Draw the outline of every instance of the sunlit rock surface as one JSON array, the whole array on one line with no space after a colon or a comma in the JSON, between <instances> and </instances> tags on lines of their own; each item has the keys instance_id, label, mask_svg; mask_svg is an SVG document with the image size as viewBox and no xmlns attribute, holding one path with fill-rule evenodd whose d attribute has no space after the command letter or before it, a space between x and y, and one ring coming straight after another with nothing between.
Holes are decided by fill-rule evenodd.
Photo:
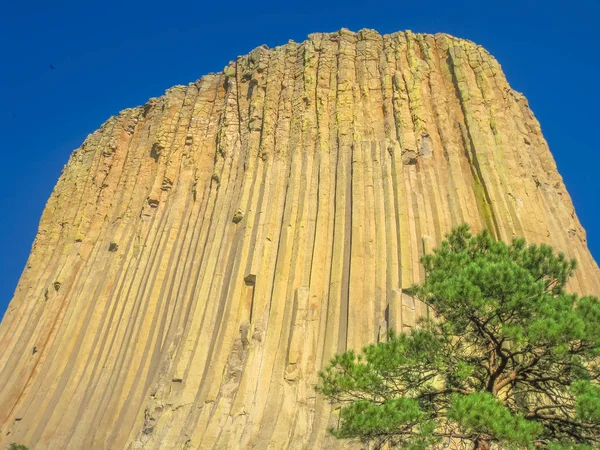
<instances>
[{"instance_id":1,"label":"sunlit rock surface","mask_svg":"<svg viewBox=\"0 0 600 450\"><path fill-rule=\"evenodd\" d=\"M424 276L418 258L437 245L452 226L467 222L477 231L486 226L501 240L523 235L532 243L546 242L580 261L570 289L600 295L600 273L587 248L585 235L537 122L523 96L510 88L498 63L481 46L445 35L424 35L403 32L382 36L370 29L355 33L344 30L330 34L313 34L303 44L291 43L274 49L262 47L190 85L173 87L163 96L111 118L73 153L44 211L32 252L0 329L0 447L14 441L41 449L331 449L346 446L327 435L326 429L337 421L330 405L314 391L318 371L334 353L382 339L388 327L403 330L428 311L401 291Z\"/></svg>"}]
</instances>

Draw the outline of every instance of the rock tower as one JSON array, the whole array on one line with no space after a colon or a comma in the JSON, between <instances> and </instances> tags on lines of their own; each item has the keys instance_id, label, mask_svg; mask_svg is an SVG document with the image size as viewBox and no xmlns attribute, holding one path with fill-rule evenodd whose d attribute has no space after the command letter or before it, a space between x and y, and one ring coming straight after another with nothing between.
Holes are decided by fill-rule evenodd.
<instances>
[{"instance_id":1,"label":"rock tower","mask_svg":"<svg viewBox=\"0 0 600 450\"><path fill-rule=\"evenodd\" d=\"M344 447L325 431L337 419L332 407L314 391L318 371L334 353L380 340L388 327L403 330L428 311L401 291L424 276L419 261L455 225L468 222L476 232L486 226L500 240L523 236L530 242L547 243L579 260L579 269L569 287L582 293L600 294L600 273L587 248L585 235L537 122L523 96L510 88L497 61L478 45L451 36L342 30L336 33L311 35L304 43L257 49L229 64L221 73L208 75L110 119L72 154L44 210L31 254L0 328L0 447L15 441L37 449L331 449Z\"/></svg>"}]
</instances>

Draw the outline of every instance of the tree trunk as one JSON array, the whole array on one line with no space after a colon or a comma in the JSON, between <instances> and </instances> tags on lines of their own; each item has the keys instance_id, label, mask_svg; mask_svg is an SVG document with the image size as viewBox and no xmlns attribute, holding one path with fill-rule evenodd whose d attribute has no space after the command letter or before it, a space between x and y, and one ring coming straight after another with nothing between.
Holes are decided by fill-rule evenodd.
<instances>
[{"instance_id":1,"label":"tree trunk","mask_svg":"<svg viewBox=\"0 0 600 450\"><path fill-rule=\"evenodd\" d=\"M489 442L481 437L480 437L474 440L474 450L489 450L490 446Z\"/></svg>"}]
</instances>

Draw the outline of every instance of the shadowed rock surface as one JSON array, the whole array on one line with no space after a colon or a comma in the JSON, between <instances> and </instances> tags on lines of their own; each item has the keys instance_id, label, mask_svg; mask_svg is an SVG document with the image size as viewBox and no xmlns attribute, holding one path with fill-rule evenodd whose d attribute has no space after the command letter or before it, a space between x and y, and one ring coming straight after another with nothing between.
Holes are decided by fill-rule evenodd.
<instances>
[{"instance_id":1,"label":"shadowed rock surface","mask_svg":"<svg viewBox=\"0 0 600 450\"><path fill-rule=\"evenodd\" d=\"M510 88L498 63L480 46L445 35L425 35L401 32L383 36L369 30L341 32L310 35L307 41L270 49L262 47L188 86L177 86L141 107L126 110L106 122L73 153L46 206L30 256L0 329L0 447L16 441L36 449L289 449L342 448L325 430L336 421L329 404L314 392L318 371L334 353L382 339L388 326L403 330L428 311L401 291L424 276L418 258L437 245L452 227L467 221L476 232L485 226L504 241L520 235L534 243L547 242L580 262L570 289L600 295L600 273L587 248L585 235L547 145L525 98Z\"/></svg>"}]
</instances>

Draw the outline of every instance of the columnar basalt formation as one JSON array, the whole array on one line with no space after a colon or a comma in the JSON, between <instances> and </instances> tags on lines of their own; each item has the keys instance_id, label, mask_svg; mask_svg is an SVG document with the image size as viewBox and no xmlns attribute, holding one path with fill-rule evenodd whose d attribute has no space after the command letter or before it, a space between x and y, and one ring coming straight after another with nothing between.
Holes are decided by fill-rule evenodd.
<instances>
[{"instance_id":1,"label":"columnar basalt formation","mask_svg":"<svg viewBox=\"0 0 600 450\"><path fill-rule=\"evenodd\" d=\"M425 35L402 32L382 36L371 30L310 35L307 41L270 49L262 47L190 85L173 87L163 96L111 118L73 153L44 211L31 255L0 329L0 446L17 441L36 449L293 449L342 448L325 430L336 421L335 409L314 392L318 371L334 353L384 339L387 328L406 329L428 311L401 291L424 276L418 258L437 245L453 226L466 222L476 231L487 226L496 237L506 240L523 235L529 242L548 243L579 260L579 269L570 286L579 292L600 294L600 273L587 248L585 235L539 127L524 97L510 88L499 65L481 46L445 35Z\"/></svg>"}]
</instances>

